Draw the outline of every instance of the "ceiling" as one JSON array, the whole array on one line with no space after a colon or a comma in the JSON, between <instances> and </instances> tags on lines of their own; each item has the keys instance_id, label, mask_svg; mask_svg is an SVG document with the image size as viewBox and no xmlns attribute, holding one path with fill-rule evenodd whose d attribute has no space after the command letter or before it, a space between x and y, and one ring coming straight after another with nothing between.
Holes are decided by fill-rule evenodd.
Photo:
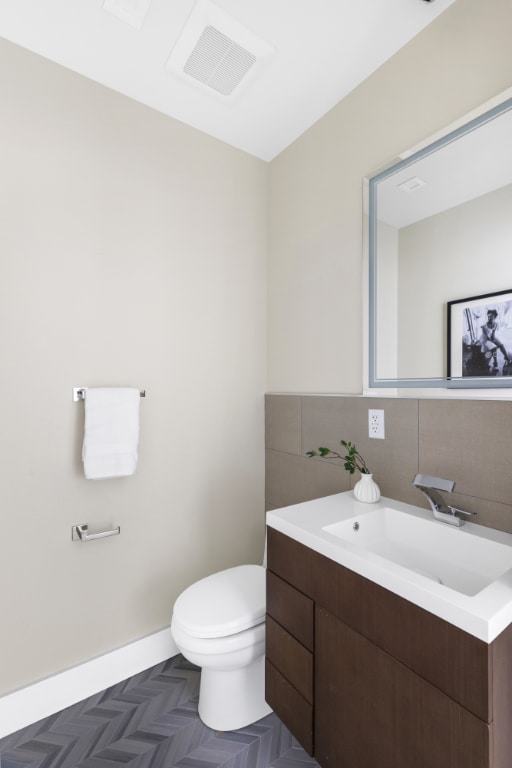
<instances>
[{"instance_id":1,"label":"ceiling","mask_svg":"<svg viewBox=\"0 0 512 768\"><path fill-rule=\"evenodd\" d=\"M247 40L256 35L269 45L267 52L229 98L165 68L171 53L183 43L183 29L198 10L196 0L0 0L0 36L261 159L270 161L455 1L451 0L295 0L214 0L219 13L228 15L247 32ZM143 17L139 27L122 19L123 9L131 22L139 6ZM104 9L104 2L117 10L118 16ZM207 5L210 0L199 0L200 5Z\"/></svg>"}]
</instances>

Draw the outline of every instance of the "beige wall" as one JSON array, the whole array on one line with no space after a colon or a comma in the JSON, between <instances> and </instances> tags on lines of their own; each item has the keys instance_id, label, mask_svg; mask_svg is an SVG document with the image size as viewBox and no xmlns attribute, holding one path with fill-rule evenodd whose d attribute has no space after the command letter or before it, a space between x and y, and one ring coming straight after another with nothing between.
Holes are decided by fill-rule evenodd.
<instances>
[{"instance_id":1,"label":"beige wall","mask_svg":"<svg viewBox=\"0 0 512 768\"><path fill-rule=\"evenodd\" d=\"M399 233L397 229L382 222L378 222L379 265L377 287L376 305L377 309L376 324L376 373L379 378L395 379L399 376L398 364L399 360L398 351L398 315L399 311L398 296Z\"/></svg>"},{"instance_id":2,"label":"beige wall","mask_svg":"<svg viewBox=\"0 0 512 768\"><path fill-rule=\"evenodd\" d=\"M261 560L263 548L263 394L265 389L266 219L268 165L6 42L0 42L1 145L0 224L0 479L0 592L1 596L0 695L169 625L174 598L188 583L221 567ZM73 386L129 385L146 388L147 398L141 401L140 459L136 476L127 479L85 481L80 458L84 406L71 400ZM120 524L121 536L89 544L71 543L71 525L86 522L94 529Z\"/></svg>"},{"instance_id":3,"label":"beige wall","mask_svg":"<svg viewBox=\"0 0 512 768\"><path fill-rule=\"evenodd\" d=\"M509 0L459 0L285 151L271 165L270 203L269 312L269 390L279 392L329 392L360 393L363 385L362 362L362 177L372 174L403 151L512 85L512 47L510 43L512 4Z\"/></svg>"}]
</instances>

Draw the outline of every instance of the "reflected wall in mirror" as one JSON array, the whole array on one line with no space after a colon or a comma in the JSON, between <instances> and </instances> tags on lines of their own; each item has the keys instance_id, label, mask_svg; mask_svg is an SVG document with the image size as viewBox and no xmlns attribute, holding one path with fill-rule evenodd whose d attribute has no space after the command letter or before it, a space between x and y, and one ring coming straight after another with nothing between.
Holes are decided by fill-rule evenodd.
<instances>
[{"instance_id":1,"label":"reflected wall in mirror","mask_svg":"<svg viewBox=\"0 0 512 768\"><path fill-rule=\"evenodd\" d=\"M448 370L448 304L465 299L510 290L512 283L512 103L510 99L369 180L369 387L511 387L512 379L499 375L469 375L466 369ZM499 318L503 335L512 339L512 311ZM475 322L474 331L478 340L481 330Z\"/></svg>"}]
</instances>

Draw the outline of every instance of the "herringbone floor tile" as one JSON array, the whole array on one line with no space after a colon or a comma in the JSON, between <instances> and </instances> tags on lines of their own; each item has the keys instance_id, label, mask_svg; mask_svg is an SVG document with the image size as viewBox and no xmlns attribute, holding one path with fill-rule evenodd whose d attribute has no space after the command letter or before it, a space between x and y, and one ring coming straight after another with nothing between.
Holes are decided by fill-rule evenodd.
<instances>
[{"instance_id":1,"label":"herringbone floor tile","mask_svg":"<svg viewBox=\"0 0 512 768\"><path fill-rule=\"evenodd\" d=\"M274 713L245 728L230 732L217 732L206 727L198 717L199 670L179 655L66 709L0 740L0 768L317 768L317 763L305 753Z\"/></svg>"}]
</instances>

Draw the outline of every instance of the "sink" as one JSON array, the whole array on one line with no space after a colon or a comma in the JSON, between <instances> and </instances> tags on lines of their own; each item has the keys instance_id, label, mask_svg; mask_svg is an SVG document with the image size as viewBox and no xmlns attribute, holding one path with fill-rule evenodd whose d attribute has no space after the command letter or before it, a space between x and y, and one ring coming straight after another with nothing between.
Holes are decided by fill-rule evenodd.
<instances>
[{"instance_id":1,"label":"sink","mask_svg":"<svg viewBox=\"0 0 512 768\"><path fill-rule=\"evenodd\" d=\"M512 534L496 530L468 521L461 527L455 527L434 519L430 510L382 496L378 502L368 504L357 501L351 490L267 512L267 525L331 560L358 574L487 643L491 642L512 623Z\"/></svg>"},{"instance_id":2,"label":"sink","mask_svg":"<svg viewBox=\"0 0 512 768\"><path fill-rule=\"evenodd\" d=\"M344 544L370 557L375 557L404 568L467 596L474 596L512 569L512 547L485 537L485 530L478 530L482 526L466 525L460 528L388 507L384 507L322 527L322 531L342 540Z\"/></svg>"}]
</instances>

